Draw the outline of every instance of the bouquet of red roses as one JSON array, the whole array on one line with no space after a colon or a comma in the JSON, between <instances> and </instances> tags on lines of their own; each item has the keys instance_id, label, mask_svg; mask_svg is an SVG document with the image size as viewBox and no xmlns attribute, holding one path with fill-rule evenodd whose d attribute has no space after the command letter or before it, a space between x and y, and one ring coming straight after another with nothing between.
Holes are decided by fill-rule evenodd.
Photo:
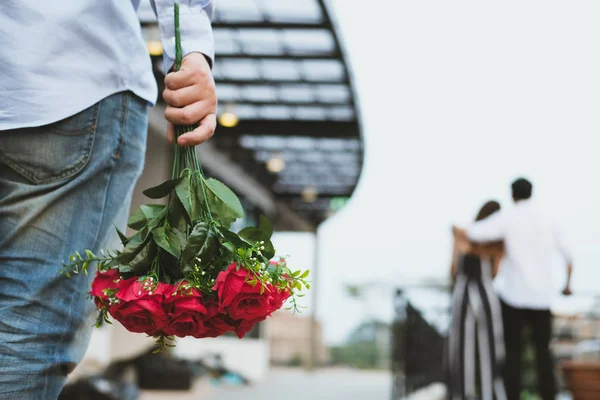
<instances>
[{"instance_id":1,"label":"bouquet of red roses","mask_svg":"<svg viewBox=\"0 0 600 400\"><path fill-rule=\"evenodd\" d=\"M272 228L268 220L262 216L257 227L247 227L236 233L230 230L231 223L244 215L242 205L237 197L225 184L204 176L195 148L178 146L176 138L196 127L176 126L173 148L174 157L171 180L143 192L150 199L166 199L166 204L143 205L130 216L127 226L137 232L129 237L116 229L124 246L122 250L105 252L99 257L87 249L84 256L77 252L70 256L69 263L63 263L63 272L67 274L85 272L91 264L97 264L97 271L90 294L99 310L98 325L112 317L132 332L144 333L156 338L161 349L167 346L166 339L189 336L197 338L216 337L233 330L241 339L256 323L264 320L291 298L291 308L297 310L296 299L303 287L310 288L306 279L308 271L291 272L283 258L275 259L275 250L271 242ZM177 69L180 65L181 55L178 21L178 8L175 4Z\"/></svg>"}]
</instances>

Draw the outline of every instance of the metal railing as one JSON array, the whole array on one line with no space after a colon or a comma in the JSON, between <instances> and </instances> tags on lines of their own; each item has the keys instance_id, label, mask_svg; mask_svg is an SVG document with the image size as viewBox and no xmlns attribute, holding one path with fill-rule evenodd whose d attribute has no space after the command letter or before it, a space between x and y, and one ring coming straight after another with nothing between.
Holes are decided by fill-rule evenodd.
<instances>
[{"instance_id":1,"label":"metal railing","mask_svg":"<svg viewBox=\"0 0 600 400\"><path fill-rule=\"evenodd\" d=\"M393 379L392 400L400 399L417 390L435 382L445 382L445 353L446 333L433 325L415 305L413 305L406 294L407 288L396 290L395 301L395 317L392 327L392 357L391 364ZM433 313L443 317L449 316L450 310L443 308L434 308Z\"/></svg>"},{"instance_id":2,"label":"metal railing","mask_svg":"<svg viewBox=\"0 0 600 400\"><path fill-rule=\"evenodd\" d=\"M395 316L391 331L392 344L391 368L393 377L392 400L400 399L421 388L437 382L446 382L446 343L448 335L447 324L434 324L436 318L449 320L452 310L448 307L439 307L426 310L419 309L411 302L409 292L414 289L433 289L448 296L448 304L450 304L451 294L450 288L442 285L436 286L409 286L397 290L394 299ZM587 305L580 313L555 316L552 345L555 356L558 382L562 390L566 389L560 372L560 362L574 358L578 345L584 342L600 341L600 295L593 293L580 293L571 297L569 301L588 300ZM535 377L533 360L528 358L524 370L528 375L523 383L526 389L535 390ZM593 356L600 361L600 352Z\"/></svg>"}]
</instances>

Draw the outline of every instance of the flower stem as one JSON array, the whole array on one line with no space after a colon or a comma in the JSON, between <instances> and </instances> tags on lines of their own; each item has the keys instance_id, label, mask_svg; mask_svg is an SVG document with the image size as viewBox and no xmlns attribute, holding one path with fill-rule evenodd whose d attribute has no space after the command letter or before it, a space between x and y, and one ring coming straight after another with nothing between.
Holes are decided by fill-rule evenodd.
<instances>
[{"instance_id":1,"label":"flower stem","mask_svg":"<svg viewBox=\"0 0 600 400\"><path fill-rule=\"evenodd\" d=\"M180 70L182 58L181 38L180 33L180 20L179 5L176 1L174 4L174 16L175 22L174 20L175 32L175 48L176 54L175 67L176 71Z\"/></svg>"},{"instance_id":2,"label":"flower stem","mask_svg":"<svg viewBox=\"0 0 600 400\"><path fill-rule=\"evenodd\" d=\"M174 128L174 153L173 178L179 177L184 169L189 169L192 173L192 181L200 185L203 195L207 214L210 220L214 222L206 194L204 176L200 161L194 146L185 147L184 149L177 145L177 138L185 133L192 132L197 126L184 126L176 125ZM176 1L174 5L175 47L176 56L175 61L175 70L177 71L181 68L182 58L181 36L180 27L180 16L179 5ZM200 175L198 180L195 171Z\"/></svg>"}]
</instances>

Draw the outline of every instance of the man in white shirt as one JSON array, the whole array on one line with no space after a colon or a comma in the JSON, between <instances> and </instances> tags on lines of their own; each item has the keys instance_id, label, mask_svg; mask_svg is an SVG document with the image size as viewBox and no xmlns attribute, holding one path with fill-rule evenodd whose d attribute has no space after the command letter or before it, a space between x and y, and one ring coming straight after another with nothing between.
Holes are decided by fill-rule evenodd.
<instances>
[{"instance_id":1,"label":"man in white shirt","mask_svg":"<svg viewBox=\"0 0 600 400\"><path fill-rule=\"evenodd\" d=\"M529 325L536 352L537 374L540 392L544 400L554 400L556 396L556 386L553 368L553 362L549 345L552 334L552 317L550 309L552 299L554 295L551 267L555 250L559 251L567 262L568 279L563 294L569 295L572 269L572 257L561 235L549 220L539 212L531 201L532 185L528 180L521 178L512 183L512 195L515 202L514 208L497 213L489 218L474 223L464 232L473 243L504 241L505 253L497 278L499 284L497 289L502 305L506 347L505 381L508 400L518 400L520 396L522 371L522 359L524 327Z\"/></svg>"},{"instance_id":2,"label":"man in white shirt","mask_svg":"<svg viewBox=\"0 0 600 400\"><path fill-rule=\"evenodd\" d=\"M58 398L67 377L84 355L92 329L89 317L94 305L88 300L85 288L89 288L93 275L78 274L70 278L60 274L61 264L75 249L89 249L96 253L110 246L115 237L113 224L124 231L135 183L142 172L146 150L149 105L157 101L158 89L136 10L141 0L44 0L4 1L0 2L0 200L0 399L53 400ZM162 95L166 105L165 118L170 122L168 136L173 137L173 125L199 125L194 131L178 137L177 144L191 147L203 142L213 135L216 126L217 96L211 68L214 58L214 41L211 24L214 0L150 0L157 17L164 56L165 89ZM183 60L178 71L173 70L176 55L174 3L180 4L179 28Z\"/></svg>"}]
</instances>

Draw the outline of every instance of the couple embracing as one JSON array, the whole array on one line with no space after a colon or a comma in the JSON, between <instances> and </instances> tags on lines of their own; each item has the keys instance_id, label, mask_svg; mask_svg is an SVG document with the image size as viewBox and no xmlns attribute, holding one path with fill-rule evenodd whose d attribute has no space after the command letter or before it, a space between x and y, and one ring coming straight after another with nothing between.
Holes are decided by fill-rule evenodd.
<instances>
[{"instance_id":1,"label":"couple embracing","mask_svg":"<svg viewBox=\"0 0 600 400\"><path fill-rule=\"evenodd\" d=\"M452 263L452 273L455 280L448 351L449 369L449 399L520 400L523 370L522 361L525 327L529 327L534 344L538 387L542 400L554 400L557 393L550 343L552 335L552 316L550 308L554 293L551 267L555 250L559 250L567 263L567 282L562 294L569 295L572 266L572 256L559 231L536 207L531 199L532 185L528 180L521 178L512 183L513 208L502 210L498 202L490 201L481 208L474 223L464 229L453 227L454 245Z\"/></svg>"}]
</instances>

